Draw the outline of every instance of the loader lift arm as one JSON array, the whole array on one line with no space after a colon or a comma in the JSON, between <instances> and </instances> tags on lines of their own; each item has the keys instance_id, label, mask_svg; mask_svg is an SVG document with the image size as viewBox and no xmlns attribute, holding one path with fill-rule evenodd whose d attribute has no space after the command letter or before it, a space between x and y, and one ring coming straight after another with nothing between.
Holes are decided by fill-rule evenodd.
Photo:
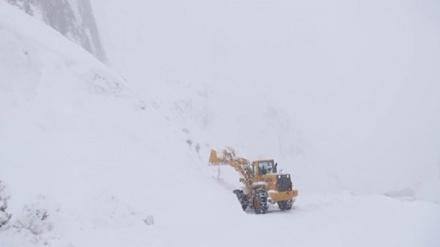
<instances>
[{"instance_id":1,"label":"loader lift arm","mask_svg":"<svg viewBox=\"0 0 440 247\"><path fill-rule=\"evenodd\" d=\"M240 181L247 187L251 186L253 180L254 174L252 167L250 163L247 159L241 158L236 158L234 149L228 147L224 149L217 151L215 150L211 150L209 161L209 165L228 165L234 168L241 176Z\"/></svg>"}]
</instances>

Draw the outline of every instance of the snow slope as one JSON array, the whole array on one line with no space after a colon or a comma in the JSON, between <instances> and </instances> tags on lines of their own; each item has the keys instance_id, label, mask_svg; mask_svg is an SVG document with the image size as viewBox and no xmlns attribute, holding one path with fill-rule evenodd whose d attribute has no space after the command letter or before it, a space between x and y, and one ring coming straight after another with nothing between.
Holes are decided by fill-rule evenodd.
<instances>
[{"instance_id":1,"label":"snow slope","mask_svg":"<svg viewBox=\"0 0 440 247\"><path fill-rule=\"evenodd\" d=\"M13 216L6 228L0 229L0 247L28 246L208 246L244 245L259 246L290 246L294 244L302 246L437 246L440 240L436 231L440 226L440 206L432 202L410 198L397 199L379 194L359 194L348 191L323 190L313 193L302 193L293 211L280 213L273 207L268 215L243 214L228 186L228 176L212 179L213 171L206 167L208 144L217 137L227 142L227 132L209 133L201 127L200 115L181 107L198 107L198 95L203 97L203 92L194 91L192 86L174 91L174 76L167 84L147 76L144 80L153 83L147 94L140 90L135 72L127 74L128 81L50 28L5 3L0 3L0 178L7 186L11 198L7 209ZM304 168L305 172L294 175L307 191L305 177L328 179L327 174L318 169ZM251 151L253 147L243 147L243 154L267 155ZM174 108L167 108L173 96L177 102ZM147 225L144 220L154 218L154 224ZM310 187L322 181L308 181ZM180 93L187 93L182 102ZM218 101L226 99L218 94ZM201 145L198 153L196 144Z\"/></svg>"},{"instance_id":2,"label":"snow slope","mask_svg":"<svg viewBox=\"0 0 440 247\"><path fill-rule=\"evenodd\" d=\"M99 236L114 227L145 226L142 220L151 214L157 217L157 225L169 225L181 212L175 209L174 201L186 201L189 193L206 194L206 190L193 181L198 167L187 169L181 165L191 159L187 152L187 145L165 118L143 105L126 86L126 82L80 48L49 28L5 4L1 3L1 94L1 177L10 190L11 198L9 210L13 215L11 226L1 237L1 246L17 246L13 239L23 239L22 247L28 241L42 245L46 242L56 245L92 246L106 240ZM52 235L34 235L19 225L32 225L33 223L19 223L26 220L27 208L36 209L42 208L49 210L49 218L54 226ZM97 232L92 229L106 227ZM183 188L178 184L187 184ZM13 238L8 243L7 237Z\"/></svg>"}]
</instances>

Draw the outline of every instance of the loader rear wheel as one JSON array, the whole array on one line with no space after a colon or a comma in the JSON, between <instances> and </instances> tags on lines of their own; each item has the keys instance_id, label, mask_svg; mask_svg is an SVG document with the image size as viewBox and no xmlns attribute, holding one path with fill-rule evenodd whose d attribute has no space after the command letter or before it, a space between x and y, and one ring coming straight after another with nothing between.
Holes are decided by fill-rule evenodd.
<instances>
[{"instance_id":1,"label":"loader rear wheel","mask_svg":"<svg viewBox=\"0 0 440 247\"><path fill-rule=\"evenodd\" d=\"M259 188L254 191L253 209L254 208L256 214L264 214L267 212L268 208L267 200L268 196L267 192L263 189L261 188Z\"/></svg>"},{"instance_id":2,"label":"loader rear wheel","mask_svg":"<svg viewBox=\"0 0 440 247\"><path fill-rule=\"evenodd\" d=\"M287 200L286 210L291 210L294 202L294 200L289 200L288 202Z\"/></svg>"},{"instance_id":3,"label":"loader rear wheel","mask_svg":"<svg viewBox=\"0 0 440 247\"><path fill-rule=\"evenodd\" d=\"M279 202L278 203L279 208L281 211L285 211L287 206L287 201L281 201Z\"/></svg>"},{"instance_id":4,"label":"loader rear wheel","mask_svg":"<svg viewBox=\"0 0 440 247\"><path fill-rule=\"evenodd\" d=\"M281 211L288 210L292 209L293 201L291 200L287 200L289 201L284 201L278 202L278 207L279 207Z\"/></svg>"},{"instance_id":5,"label":"loader rear wheel","mask_svg":"<svg viewBox=\"0 0 440 247\"><path fill-rule=\"evenodd\" d=\"M291 200L287 200L289 201L282 201L278 202L278 205L281 211L290 210L291 210L293 203L293 201Z\"/></svg>"}]
</instances>

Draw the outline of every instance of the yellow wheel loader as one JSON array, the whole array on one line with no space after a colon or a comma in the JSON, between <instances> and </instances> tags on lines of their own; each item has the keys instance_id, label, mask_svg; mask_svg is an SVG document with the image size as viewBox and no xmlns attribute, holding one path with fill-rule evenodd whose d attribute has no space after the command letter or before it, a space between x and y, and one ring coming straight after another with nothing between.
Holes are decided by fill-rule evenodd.
<instances>
[{"instance_id":1,"label":"yellow wheel loader","mask_svg":"<svg viewBox=\"0 0 440 247\"><path fill-rule=\"evenodd\" d=\"M253 209L256 214L265 214L269 208L268 203L277 204L282 211L291 209L295 200L298 195L298 191L292 188L291 178L290 174L285 174L277 173L277 163L274 163L274 160L259 160L250 162L246 159L236 157L234 149L230 147L211 151L209 160L209 164L214 166L221 165L228 165L234 168L240 175L240 182L245 185L241 188L233 191L236 195L244 211L249 207Z\"/></svg>"}]
</instances>

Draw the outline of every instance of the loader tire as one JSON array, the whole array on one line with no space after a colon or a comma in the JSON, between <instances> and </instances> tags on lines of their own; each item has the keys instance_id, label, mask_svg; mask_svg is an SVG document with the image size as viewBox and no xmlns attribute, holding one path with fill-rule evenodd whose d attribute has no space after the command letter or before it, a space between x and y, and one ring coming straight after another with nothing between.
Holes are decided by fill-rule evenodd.
<instances>
[{"instance_id":1,"label":"loader tire","mask_svg":"<svg viewBox=\"0 0 440 247\"><path fill-rule=\"evenodd\" d=\"M247 195L241 190L233 190L234 194L236 194L237 198L239 201L243 210L243 211L247 211L246 210L249 205L249 200Z\"/></svg>"},{"instance_id":2,"label":"loader tire","mask_svg":"<svg viewBox=\"0 0 440 247\"><path fill-rule=\"evenodd\" d=\"M285 211L287 208L287 201L281 201L279 202L278 203L279 208L281 211Z\"/></svg>"},{"instance_id":3,"label":"loader tire","mask_svg":"<svg viewBox=\"0 0 440 247\"><path fill-rule=\"evenodd\" d=\"M291 210L294 202L294 200L289 200L288 202L287 200L286 209L287 210Z\"/></svg>"},{"instance_id":4,"label":"loader tire","mask_svg":"<svg viewBox=\"0 0 440 247\"><path fill-rule=\"evenodd\" d=\"M259 188L254 191L254 203L253 207L255 211L256 214L264 214L267 212L268 208L267 200L268 196L267 192L264 189L260 188Z\"/></svg>"},{"instance_id":5,"label":"loader tire","mask_svg":"<svg viewBox=\"0 0 440 247\"><path fill-rule=\"evenodd\" d=\"M293 203L293 201L291 200L287 200L289 201L282 201L278 202L279 209L282 211L289 210L291 210Z\"/></svg>"}]
</instances>

